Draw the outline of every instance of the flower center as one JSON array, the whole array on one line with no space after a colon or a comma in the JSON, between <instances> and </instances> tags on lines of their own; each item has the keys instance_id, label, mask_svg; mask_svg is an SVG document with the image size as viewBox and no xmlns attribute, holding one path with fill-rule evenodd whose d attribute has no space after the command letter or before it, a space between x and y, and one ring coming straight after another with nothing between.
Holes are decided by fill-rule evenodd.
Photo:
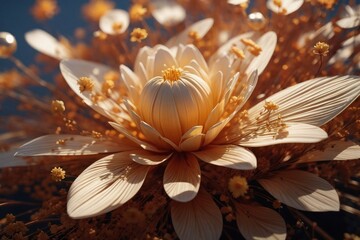
<instances>
[{"instance_id":1,"label":"flower center","mask_svg":"<svg viewBox=\"0 0 360 240\"><path fill-rule=\"evenodd\" d=\"M176 81L180 79L183 70L181 68L177 68L173 66L171 68L167 68L167 69L162 71L164 81L165 80L172 81Z\"/></svg>"}]
</instances>

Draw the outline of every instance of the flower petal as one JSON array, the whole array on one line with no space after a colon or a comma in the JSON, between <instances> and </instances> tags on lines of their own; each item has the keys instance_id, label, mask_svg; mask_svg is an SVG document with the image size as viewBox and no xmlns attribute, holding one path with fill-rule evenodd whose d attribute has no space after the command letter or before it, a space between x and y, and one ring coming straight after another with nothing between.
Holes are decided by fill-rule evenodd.
<instances>
[{"instance_id":1,"label":"flower petal","mask_svg":"<svg viewBox=\"0 0 360 240\"><path fill-rule=\"evenodd\" d=\"M360 25L360 20L359 16L353 16L349 17L343 18L337 21L336 23L339 27L347 29L350 28L354 28Z\"/></svg>"},{"instance_id":2,"label":"flower petal","mask_svg":"<svg viewBox=\"0 0 360 240\"><path fill-rule=\"evenodd\" d=\"M171 0L152 0L151 3L154 9L153 8L152 14L155 19L161 24L165 26L170 27L178 24L184 20L186 16L186 12L184 8L175 1Z\"/></svg>"},{"instance_id":3,"label":"flower petal","mask_svg":"<svg viewBox=\"0 0 360 240\"><path fill-rule=\"evenodd\" d=\"M209 194L203 190L200 190L198 194L192 201L185 203L178 202L174 201L171 206L171 213L172 221L175 231L180 239L185 240L190 240L194 239L203 240L216 240L220 238L222 231L223 226L223 222L221 213L219 209L214 202Z\"/></svg>"},{"instance_id":4,"label":"flower petal","mask_svg":"<svg viewBox=\"0 0 360 240\"><path fill-rule=\"evenodd\" d=\"M46 135L35 139L20 146L14 156L56 156L79 155L91 155L103 153L111 153L129 150L134 149L134 145L128 144L119 144L106 140L98 139L91 137L76 135Z\"/></svg>"},{"instance_id":5,"label":"flower petal","mask_svg":"<svg viewBox=\"0 0 360 240\"><path fill-rule=\"evenodd\" d=\"M96 63L80 60L63 60L60 64L60 69L63 76L72 90L89 106L99 113L103 115L108 118L115 120L118 118L129 118L123 111L118 115L114 115L111 110L115 108L118 109L119 105L113 99L107 98L94 102L92 99L92 92L86 91L81 92L79 88L78 81L80 77L89 77L93 81L94 85L94 89L96 93L101 93L101 83L105 74L111 71L111 69L104 65Z\"/></svg>"},{"instance_id":6,"label":"flower petal","mask_svg":"<svg viewBox=\"0 0 360 240\"><path fill-rule=\"evenodd\" d=\"M335 189L325 180L311 173L297 170L284 170L286 171L281 171L266 179L259 179L258 182L272 195L281 202L289 206L300 210L317 212L326 211L338 211L340 206L339 203L339 198Z\"/></svg>"},{"instance_id":7,"label":"flower petal","mask_svg":"<svg viewBox=\"0 0 360 240\"><path fill-rule=\"evenodd\" d=\"M212 18L207 18L196 22L177 35L171 38L165 45L170 48L174 47L180 44L188 44L190 40L189 36L189 32L193 31L197 33L199 37L199 38L203 38L213 25L214 21Z\"/></svg>"},{"instance_id":8,"label":"flower petal","mask_svg":"<svg viewBox=\"0 0 360 240\"><path fill-rule=\"evenodd\" d=\"M15 155L17 150L16 147L14 148L12 148L4 152L0 152L0 169L2 168L13 167L28 166L29 164L28 162L21 158L14 158L14 154Z\"/></svg>"},{"instance_id":9,"label":"flower petal","mask_svg":"<svg viewBox=\"0 0 360 240\"><path fill-rule=\"evenodd\" d=\"M114 9L107 12L100 18L99 25L100 29L104 32L108 34L113 35L124 33L127 29L129 25L129 15L126 11L119 9Z\"/></svg>"},{"instance_id":10,"label":"flower petal","mask_svg":"<svg viewBox=\"0 0 360 240\"><path fill-rule=\"evenodd\" d=\"M169 197L176 201L183 202L187 202L192 200L197 194L200 186L201 174L199 163L195 157L191 155L185 155L177 154L172 157L165 170L164 175L163 181L165 190Z\"/></svg>"},{"instance_id":11,"label":"flower petal","mask_svg":"<svg viewBox=\"0 0 360 240\"><path fill-rule=\"evenodd\" d=\"M324 149L311 151L302 156L297 162L298 163L311 162L319 161L340 160L346 160L359 159L360 157L360 146L357 144L353 142L349 141L332 141L327 144Z\"/></svg>"},{"instance_id":12,"label":"flower petal","mask_svg":"<svg viewBox=\"0 0 360 240\"><path fill-rule=\"evenodd\" d=\"M360 93L360 78L356 76L339 76L318 78L306 81L290 87L275 94L251 108L248 112L249 116L255 118L260 115L261 112L266 101L270 101L278 105L279 109L271 116L269 120L274 120L280 115L285 122L298 122L305 123L317 126L321 126L332 119L342 111L358 97ZM255 122L257 120L253 119L251 120Z\"/></svg>"},{"instance_id":13,"label":"flower petal","mask_svg":"<svg viewBox=\"0 0 360 240\"><path fill-rule=\"evenodd\" d=\"M261 239L278 240L286 239L286 225L284 219L275 211L266 207L240 204L236 204L236 219L238 228L241 233L245 239L252 239L257 240Z\"/></svg>"},{"instance_id":14,"label":"flower petal","mask_svg":"<svg viewBox=\"0 0 360 240\"><path fill-rule=\"evenodd\" d=\"M126 136L127 138L140 146L144 149L151 151L158 152L164 152L164 150L161 150L150 144L146 142L139 139L131 134L125 127L118 123L113 122L109 122L110 125L115 129Z\"/></svg>"},{"instance_id":15,"label":"flower petal","mask_svg":"<svg viewBox=\"0 0 360 240\"><path fill-rule=\"evenodd\" d=\"M281 3L282 3L281 7L275 5L273 0L268 0L266 6L267 4L267 8L276 13L280 13L286 15L287 15L296 11L303 5L304 1L305 0L282 0ZM286 10L285 11L285 12L282 11Z\"/></svg>"},{"instance_id":16,"label":"flower petal","mask_svg":"<svg viewBox=\"0 0 360 240\"><path fill-rule=\"evenodd\" d=\"M90 217L100 215L119 207L133 197L140 189L146 177L149 167L138 164L132 161L129 156L129 151L108 156L97 161L91 165L81 173L73 183L70 188L68 196L67 211L70 217L77 219Z\"/></svg>"},{"instance_id":17,"label":"flower petal","mask_svg":"<svg viewBox=\"0 0 360 240\"><path fill-rule=\"evenodd\" d=\"M133 161L142 165L157 165L167 160L171 157L173 153L162 153L164 154L156 153L144 150L133 150L130 155L130 157Z\"/></svg>"},{"instance_id":18,"label":"flower petal","mask_svg":"<svg viewBox=\"0 0 360 240\"><path fill-rule=\"evenodd\" d=\"M313 143L321 141L329 137L325 131L318 127L307 124L295 123L286 123L287 127L279 132L265 130L261 132L256 132L244 135L239 141L239 145L243 146L252 147L257 147L273 145L277 144L290 143ZM230 134L228 138L231 138Z\"/></svg>"},{"instance_id":19,"label":"flower petal","mask_svg":"<svg viewBox=\"0 0 360 240\"><path fill-rule=\"evenodd\" d=\"M220 166L241 170L246 170L255 169L257 164L256 158L254 154L250 151L242 147L234 145L208 145L200 151L192 153L200 159L208 163Z\"/></svg>"},{"instance_id":20,"label":"flower petal","mask_svg":"<svg viewBox=\"0 0 360 240\"><path fill-rule=\"evenodd\" d=\"M42 30L38 29L33 29L35 30L30 31L25 34L25 39L29 45L39 52L59 60L65 59L71 57L71 54L68 49L65 48L58 40L48 33Z\"/></svg>"}]
</instances>

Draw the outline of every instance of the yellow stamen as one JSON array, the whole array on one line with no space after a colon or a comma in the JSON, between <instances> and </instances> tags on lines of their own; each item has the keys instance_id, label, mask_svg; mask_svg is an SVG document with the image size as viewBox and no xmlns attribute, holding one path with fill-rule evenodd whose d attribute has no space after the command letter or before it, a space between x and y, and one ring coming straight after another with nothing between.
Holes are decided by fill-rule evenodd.
<instances>
[{"instance_id":1,"label":"yellow stamen","mask_svg":"<svg viewBox=\"0 0 360 240\"><path fill-rule=\"evenodd\" d=\"M245 55L243 51L235 46L232 46L231 49L231 53L233 53L236 57L240 59L244 59L245 57Z\"/></svg>"},{"instance_id":2,"label":"yellow stamen","mask_svg":"<svg viewBox=\"0 0 360 240\"><path fill-rule=\"evenodd\" d=\"M172 81L176 81L180 79L181 75L183 70L181 68L177 68L174 66L170 67L172 68L167 68L167 69L162 71L163 75L163 79L165 80Z\"/></svg>"},{"instance_id":3,"label":"yellow stamen","mask_svg":"<svg viewBox=\"0 0 360 240\"><path fill-rule=\"evenodd\" d=\"M273 0L274 5L280 8L282 7L282 0Z\"/></svg>"},{"instance_id":4,"label":"yellow stamen","mask_svg":"<svg viewBox=\"0 0 360 240\"><path fill-rule=\"evenodd\" d=\"M88 91L92 91L92 90L94 86L94 82L88 77L80 77L78 81L79 88L80 92Z\"/></svg>"},{"instance_id":5,"label":"yellow stamen","mask_svg":"<svg viewBox=\"0 0 360 240\"><path fill-rule=\"evenodd\" d=\"M131 36L130 41L133 42L140 42L145 39L147 38L148 34L146 30L144 29L139 28L135 28L131 33Z\"/></svg>"},{"instance_id":6,"label":"yellow stamen","mask_svg":"<svg viewBox=\"0 0 360 240\"><path fill-rule=\"evenodd\" d=\"M65 177L66 172L60 167L54 167L51 171L51 176L54 181L58 182L64 179Z\"/></svg>"},{"instance_id":7,"label":"yellow stamen","mask_svg":"<svg viewBox=\"0 0 360 240\"><path fill-rule=\"evenodd\" d=\"M245 45L247 46L247 50L252 54L255 56L257 56L261 53L262 49L260 46L250 39L241 39L241 42Z\"/></svg>"},{"instance_id":8,"label":"yellow stamen","mask_svg":"<svg viewBox=\"0 0 360 240\"><path fill-rule=\"evenodd\" d=\"M195 42L199 41L200 39L201 41L201 38L198 32L197 32L193 30L189 31L188 34L189 38L193 40Z\"/></svg>"},{"instance_id":9,"label":"yellow stamen","mask_svg":"<svg viewBox=\"0 0 360 240\"><path fill-rule=\"evenodd\" d=\"M271 101L265 101L264 108L269 111L273 111L278 109L279 107L278 105Z\"/></svg>"},{"instance_id":10,"label":"yellow stamen","mask_svg":"<svg viewBox=\"0 0 360 240\"><path fill-rule=\"evenodd\" d=\"M112 29L116 32L120 32L123 26L123 24L119 22L114 22L112 25Z\"/></svg>"}]
</instances>

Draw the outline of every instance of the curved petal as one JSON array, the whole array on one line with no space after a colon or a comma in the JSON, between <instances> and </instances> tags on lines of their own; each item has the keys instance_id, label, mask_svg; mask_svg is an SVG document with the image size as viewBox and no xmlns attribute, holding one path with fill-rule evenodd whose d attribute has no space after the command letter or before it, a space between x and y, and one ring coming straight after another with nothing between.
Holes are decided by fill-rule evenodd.
<instances>
[{"instance_id":1,"label":"curved petal","mask_svg":"<svg viewBox=\"0 0 360 240\"><path fill-rule=\"evenodd\" d=\"M209 145L204 148L200 151L191 153L200 159L208 163L229 168L241 170L246 170L255 169L257 164L256 158L254 154L250 151L246 149L239 146L233 145Z\"/></svg>"},{"instance_id":2,"label":"curved petal","mask_svg":"<svg viewBox=\"0 0 360 240\"><path fill-rule=\"evenodd\" d=\"M104 32L108 34L113 35L124 33L127 29L129 25L129 15L126 11L119 9L114 9L107 12L100 18L99 25L100 29Z\"/></svg>"},{"instance_id":3,"label":"curved petal","mask_svg":"<svg viewBox=\"0 0 360 240\"><path fill-rule=\"evenodd\" d=\"M58 40L48 33L42 30L38 29L33 29L35 30L30 31L25 34L25 39L29 45L39 52L59 60L65 59L71 57L71 54L68 49L65 48Z\"/></svg>"},{"instance_id":4,"label":"curved petal","mask_svg":"<svg viewBox=\"0 0 360 240\"><path fill-rule=\"evenodd\" d=\"M116 118L120 117L126 118L125 113L122 112L122 115L116 116L112 113L112 109L116 108L117 109L119 108L119 104L109 98L105 98L101 100L94 102L92 98L93 92L87 91L81 92L79 88L78 82L79 78L84 77L89 77L93 81L94 85L94 92L98 93L101 93L101 83L105 74L112 70L108 67L101 64L90 62L82 60L63 60L60 64L60 69L63 76L72 90L89 106L99 113L103 115L108 118L116 120Z\"/></svg>"},{"instance_id":5,"label":"curved petal","mask_svg":"<svg viewBox=\"0 0 360 240\"><path fill-rule=\"evenodd\" d=\"M91 137L76 135L46 135L35 139L20 146L14 156L56 156L79 155L91 155L103 153L111 153L130 150L136 148L130 144L119 144L103 139L98 139Z\"/></svg>"},{"instance_id":6,"label":"curved petal","mask_svg":"<svg viewBox=\"0 0 360 240\"><path fill-rule=\"evenodd\" d=\"M129 151L108 156L97 161L84 170L76 179L71 186L68 194L67 211L70 217L77 219L100 215L117 208L132 198L140 189L146 177L149 167L138 164L132 161L129 156Z\"/></svg>"},{"instance_id":7,"label":"curved petal","mask_svg":"<svg viewBox=\"0 0 360 240\"><path fill-rule=\"evenodd\" d=\"M194 23L183 31L177 35L171 38L165 45L170 48L174 47L180 44L188 44L190 39L188 34L192 31L193 31L197 33L199 38L203 38L213 25L214 21L212 18L207 18Z\"/></svg>"},{"instance_id":8,"label":"curved petal","mask_svg":"<svg viewBox=\"0 0 360 240\"><path fill-rule=\"evenodd\" d=\"M135 162L142 165L157 165L169 159L173 154L174 153L166 153L162 154L150 152L151 151L141 150L137 150L135 151L133 150L130 155L130 158Z\"/></svg>"},{"instance_id":9,"label":"curved petal","mask_svg":"<svg viewBox=\"0 0 360 240\"><path fill-rule=\"evenodd\" d=\"M296 163L313 162L319 161L340 160L346 160L359 159L360 157L360 146L357 144L353 142L349 141L332 141L327 144L324 148L325 149L311 151L302 156Z\"/></svg>"},{"instance_id":10,"label":"curved petal","mask_svg":"<svg viewBox=\"0 0 360 240\"><path fill-rule=\"evenodd\" d=\"M180 239L185 240L191 240L195 239L200 240L216 240L220 238L222 232L223 224L222 216L220 210L214 202L209 194L203 190L200 190L198 194L192 201L185 203L178 202L174 201L171 206L171 213L172 221L175 231Z\"/></svg>"},{"instance_id":11,"label":"curved petal","mask_svg":"<svg viewBox=\"0 0 360 240\"><path fill-rule=\"evenodd\" d=\"M343 18L337 21L336 23L339 27L347 29L350 28L354 28L360 25L360 17L358 16L351 16L349 17Z\"/></svg>"},{"instance_id":12,"label":"curved petal","mask_svg":"<svg viewBox=\"0 0 360 240\"><path fill-rule=\"evenodd\" d=\"M313 125L320 126L331 120L355 100L360 95L360 76L345 76L323 77L306 81L290 87L271 96L250 109L247 113L254 119L250 119L255 122L255 118L259 116L263 108L265 101L272 102L278 105L279 109L271 116L269 120L275 120L280 115L285 122L299 122Z\"/></svg>"},{"instance_id":13,"label":"curved petal","mask_svg":"<svg viewBox=\"0 0 360 240\"><path fill-rule=\"evenodd\" d=\"M259 179L258 182L272 195L281 202L289 206L300 210L317 212L328 211L339 211L340 206L339 202L339 198L335 189L325 180L311 173L297 170L287 170L275 173L274 175L266 179Z\"/></svg>"},{"instance_id":14,"label":"curved petal","mask_svg":"<svg viewBox=\"0 0 360 240\"><path fill-rule=\"evenodd\" d=\"M277 144L290 143L313 143L321 141L329 137L325 131L318 127L307 124L297 123L286 123L286 128L282 129L278 132L274 131L268 131L264 129L264 131L252 133L244 136L239 140L239 145L243 146L252 147L257 147L273 145Z\"/></svg>"},{"instance_id":15,"label":"curved petal","mask_svg":"<svg viewBox=\"0 0 360 240\"><path fill-rule=\"evenodd\" d=\"M176 154L172 157L165 170L163 180L165 190L169 197L176 201L183 202L187 202L192 200L197 194L200 186L201 174L199 163L195 157L191 155Z\"/></svg>"},{"instance_id":16,"label":"curved petal","mask_svg":"<svg viewBox=\"0 0 360 240\"><path fill-rule=\"evenodd\" d=\"M284 219L275 211L266 207L240 204L236 203L236 219L238 228L241 233L245 239L251 239L258 240L262 239L277 240L286 240L286 225Z\"/></svg>"},{"instance_id":17,"label":"curved petal","mask_svg":"<svg viewBox=\"0 0 360 240\"><path fill-rule=\"evenodd\" d=\"M115 129L126 136L127 138L140 146L144 149L155 152L165 152L165 150L163 150L159 149L152 145L146 142L141 140L134 136L124 127L121 124L113 122L109 122L110 125Z\"/></svg>"},{"instance_id":18,"label":"curved petal","mask_svg":"<svg viewBox=\"0 0 360 240\"><path fill-rule=\"evenodd\" d=\"M273 0L268 0L266 6L267 4L267 8L276 13L280 13L286 15L290 14L296 11L303 5L304 1L305 0L282 0L281 3L282 3L281 7L275 5Z\"/></svg>"},{"instance_id":19,"label":"curved petal","mask_svg":"<svg viewBox=\"0 0 360 240\"><path fill-rule=\"evenodd\" d=\"M184 8L179 4L175 1L171 0L152 0L151 3L154 9L153 8L152 14L155 19L161 24L165 26L170 27L178 24L184 20L186 16L186 12Z\"/></svg>"}]
</instances>

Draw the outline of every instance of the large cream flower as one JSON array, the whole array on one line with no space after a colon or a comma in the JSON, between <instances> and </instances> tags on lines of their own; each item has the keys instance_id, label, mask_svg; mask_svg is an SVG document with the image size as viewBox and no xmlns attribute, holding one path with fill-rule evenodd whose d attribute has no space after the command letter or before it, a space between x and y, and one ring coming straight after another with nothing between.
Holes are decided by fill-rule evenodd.
<instances>
[{"instance_id":1,"label":"large cream flower","mask_svg":"<svg viewBox=\"0 0 360 240\"><path fill-rule=\"evenodd\" d=\"M200 189L201 175L199 160L211 164L241 170L250 170L256 168L256 158L254 154L242 146L255 147L284 143L300 142L305 143L318 142L328 136L319 126L333 118L354 100L359 94L359 79L354 77L339 77L314 79L294 86L280 92L246 111L240 111L252 92L257 82L257 73L261 73L270 59L276 44L276 35L270 32L258 37L252 33L244 34L232 39L218 50L207 63L198 49L192 45L176 45L169 48L160 44L154 48L144 47L139 51L133 70L125 66L120 66L121 80L119 84L109 82L105 75L112 70L104 65L77 60L63 60L60 66L62 74L70 86L87 104L99 113L110 119L110 124L126 138L112 140L73 135L50 135L41 137L22 146L16 155L20 156L80 155L109 154L89 166L73 183L69 191L67 209L70 216L74 218L83 218L106 213L122 205L134 196L140 189L148 173L155 165L166 164L163 179L164 189L168 196L175 201L172 205L172 218L175 229L181 239L216 239L220 237L222 226L222 216L216 205L205 191Z\"/></svg>"}]
</instances>

